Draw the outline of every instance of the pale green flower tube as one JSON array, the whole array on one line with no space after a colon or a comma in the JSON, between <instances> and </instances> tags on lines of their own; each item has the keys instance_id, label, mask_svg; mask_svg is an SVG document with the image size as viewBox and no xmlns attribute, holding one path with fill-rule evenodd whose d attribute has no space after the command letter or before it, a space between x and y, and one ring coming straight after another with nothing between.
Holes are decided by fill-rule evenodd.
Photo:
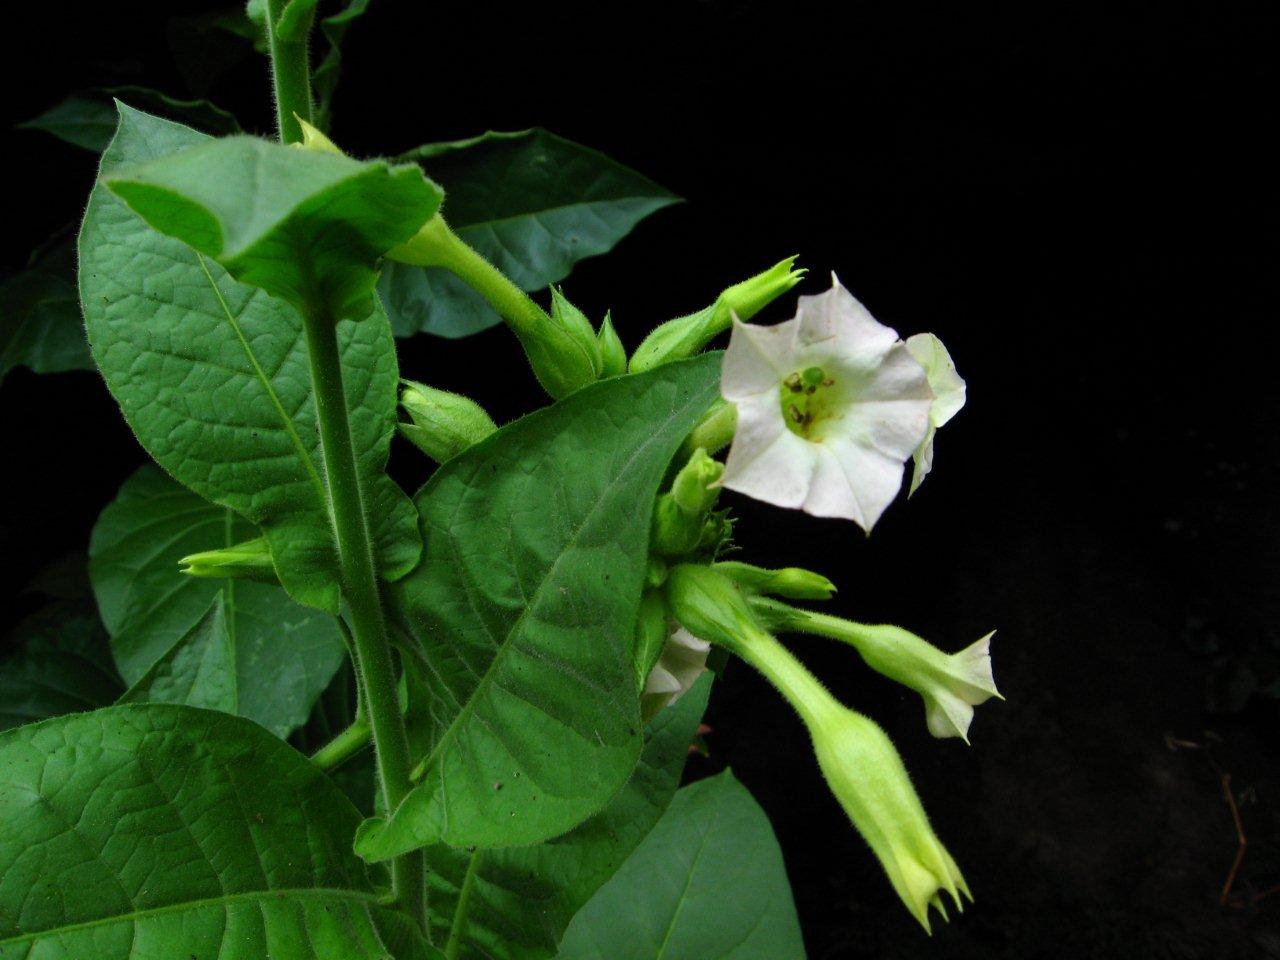
<instances>
[{"instance_id":1,"label":"pale green flower tube","mask_svg":"<svg viewBox=\"0 0 1280 960\"><path fill-rule=\"evenodd\" d=\"M777 640L757 624L744 598L727 578L704 566L680 565L672 569L667 585L667 596L672 613L680 623L697 636L728 647L764 675L794 707L809 730L820 768L835 796L880 861L894 889L913 916L930 931L929 907L947 917L941 894L945 891L962 910L962 897L973 898L955 862L937 838L896 749L882 729L870 719L844 706Z\"/></svg>"}]
</instances>

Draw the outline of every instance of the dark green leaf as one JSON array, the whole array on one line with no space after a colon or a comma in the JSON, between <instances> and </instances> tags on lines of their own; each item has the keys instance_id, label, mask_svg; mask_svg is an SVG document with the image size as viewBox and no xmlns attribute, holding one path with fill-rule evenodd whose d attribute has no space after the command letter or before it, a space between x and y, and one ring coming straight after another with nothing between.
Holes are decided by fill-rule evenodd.
<instances>
[{"instance_id":1,"label":"dark green leaf","mask_svg":"<svg viewBox=\"0 0 1280 960\"><path fill-rule=\"evenodd\" d=\"M72 242L58 243L27 268L0 283L0 383L10 370L23 365L37 373L47 373L94 369L85 334L75 282L75 250Z\"/></svg>"},{"instance_id":2,"label":"dark green leaf","mask_svg":"<svg viewBox=\"0 0 1280 960\"><path fill-rule=\"evenodd\" d=\"M804 949L781 854L766 816L729 771L680 790L666 813L618 872L575 917L564 937L558 960L659 960L663 958L696 958L706 960L803 960Z\"/></svg>"},{"instance_id":3,"label":"dark green leaf","mask_svg":"<svg viewBox=\"0 0 1280 960\"><path fill-rule=\"evenodd\" d=\"M440 193L415 166L360 161L326 151L306 150L245 135L211 140L143 163L104 169L102 180L157 231L180 240L222 265L235 279L282 298L300 311L322 311L334 320L365 318L374 308L372 292L380 256L409 238L438 210Z\"/></svg>"},{"instance_id":4,"label":"dark green leaf","mask_svg":"<svg viewBox=\"0 0 1280 960\"><path fill-rule=\"evenodd\" d=\"M643 218L680 198L636 172L586 147L537 128L513 133L490 132L474 139L425 145L398 158L417 162L446 190L445 216L457 234L528 292L562 280L579 260L609 251ZM440 269L388 263L378 286L398 337L422 331L446 337L464 337L499 323L499 317L472 291Z\"/></svg>"},{"instance_id":5,"label":"dark green leaf","mask_svg":"<svg viewBox=\"0 0 1280 960\"><path fill-rule=\"evenodd\" d=\"M123 690L123 684L112 663L107 636L91 604L77 601L60 601L48 605L16 626L7 642L11 652L0 663L0 730L64 714L92 709L112 703Z\"/></svg>"},{"instance_id":6,"label":"dark green leaf","mask_svg":"<svg viewBox=\"0 0 1280 960\"><path fill-rule=\"evenodd\" d=\"M423 564L393 591L393 601L423 650L437 722L427 743L416 744L423 779L387 821L371 821L361 830L360 851L375 860L433 842L488 847L528 844L564 833L598 811L632 774L642 742L631 648L647 552L651 504L672 454L718 394L719 355L708 355L641 375L604 380L499 431L443 465L417 498L427 545Z\"/></svg>"},{"instance_id":7,"label":"dark green leaf","mask_svg":"<svg viewBox=\"0 0 1280 960\"><path fill-rule=\"evenodd\" d=\"M124 483L116 500L102 512L90 540L90 574L121 672L131 684L127 700L174 702L222 710L250 717L281 737L306 721L311 708L345 658L345 647L331 616L293 602L278 587L260 583L190 577L180 573L179 560L190 553L222 547L257 535L257 529L224 507L214 506L176 483L153 466L144 466Z\"/></svg>"},{"instance_id":8,"label":"dark green leaf","mask_svg":"<svg viewBox=\"0 0 1280 960\"><path fill-rule=\"evenodd\" d=\"M337 788L296 752L249 721L219 713L169 705L121 706L20 728L0 737L0 957L81 960L186 960L193 957L229 960L387 960L392 938L401 946L400 960L438 957L383 908L350 844L359 815Z\"/></svg>"},{"instance_id":9,"label":"dark green leaf","mask_svg":"<svg viewBox=\"0 0 1280 960\"><path fill-rule=\"evenodd\" d=\"M180 241L155 232L100 183L91 196L80 240L80 291L90 342L105 380L143 446L175 478L208 499L228 507L262 527L283 585L297 600L332 611L337 611L336 553L316 429L308 357L299 315L290 306L258 289L237 283L219 266ZM364 320L340 322L338 332L354 441L372 516L380 572L391 579L413 567L421 550L412 503L383 473L394 427L398 379L394 343L386 317L379 310ZM119 132L103 158L103 173L207 143L202 134L122 106Z\"/></svg>"},{"instance_id":10,"label":"dark green leaf","mask_svg":"<svg viewBox=\"0 0 1280 960\"><path fill-rule=\"evenodd\" d=\"M341 44L351 23L366 12L370 0L344 0L342 10L323 18L319 22L319 28L327 43L327 49L313 72L312 85L316 99L315 114L317 125L323 130L328 130L332 121L332 99L340 78L342 60Z\"/></svg>"},{"instance_id":11,"label":"dark green leaf","mask_svg":"<svg viewBox=\"0 0 1280 960\"><path fill-rule=\"evenodd\" d=\"M456 913L458 894L469 867L473 873L459 957L490 960L538 960L555 956L558 941L574 915L623 863L661 816L674 795L710 691L711 677L707 674L678 702L659 713L645 731L645 743L640 762L628 783L601 812L563 836L534 846L473 852L442 846L427 848L431 908L437 943L446 941Z\"/></svg>"},{"instance_id":12,"label":"dark green leaf","mask_svg":"<svg viewBox=\"0 0 1280 960\"><path fill-rule=\"evenodd\" d=\"M79 147L98 153L105 150L115 132L117 124L116 99L124 100L156 115L186 123L200 130L215 134L231 134L240 132L240 126L233 115L206 100L180 100L151 89L137 86L118 86L87 90L73 95L36 117L19 125L25 128L41 130Z\"/></svg>"}]
</instances>

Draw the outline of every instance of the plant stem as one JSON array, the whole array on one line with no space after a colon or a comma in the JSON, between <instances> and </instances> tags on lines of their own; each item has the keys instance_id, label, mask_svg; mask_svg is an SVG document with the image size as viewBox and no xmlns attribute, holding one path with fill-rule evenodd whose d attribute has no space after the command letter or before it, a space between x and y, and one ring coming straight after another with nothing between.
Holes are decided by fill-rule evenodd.
<instances>
[{"instance_id":1,"label":"plant stem","mask_svg":"<svg viewBox=\"0 0 1280 960\"><path fill-rule=\"evenodd\" d=\"M445 960L456 960L466 929L470 896L484 850L478 849L472 852L460 891L444 952Z\"/></svg>"},{"instance_id":2,"label":"plant stem","mask_svg":"<svg viewBox=\"0 0 1280 960\"><path fill-rule=\"evenodd\" d=\"M297 116L308 122L312 121L311 89L307 42L305 37L295 40L286 40L279 36L276 27L288 0L267 0L267 27L280 141L287 143L299 142L303 139Z\"/></svg>"},{"instance_id":3,"label":"plant stem","mask_svg":"<svg viewBox=\"0 0 1280 960\"><path fill-rule=\"evenodd\" d=\"M371 731L366 723L358 721L351 724L313 754L311 760L314 765L325 771L332 771L356 755L371 743Z\"/></svg>"},{"instance_id":4,"label":"plant stem","mask_svg":"<svg viewBox=\"0 0 1280 960\"><path fill-rule=\"evenodd\" d=\"M309 353L318 424L337 548L343 594L350 612L350 623L365 710L373 737L383 797L388 811L394 811L411 788L408 742L398 700L396 674L381 603L348 416L335 323L326 312L316 311L303 317ZM392 861L393 889L398 901L419 923L423 923L425 887L421 852L412 853Z\"/></svg>"}]
</instances>

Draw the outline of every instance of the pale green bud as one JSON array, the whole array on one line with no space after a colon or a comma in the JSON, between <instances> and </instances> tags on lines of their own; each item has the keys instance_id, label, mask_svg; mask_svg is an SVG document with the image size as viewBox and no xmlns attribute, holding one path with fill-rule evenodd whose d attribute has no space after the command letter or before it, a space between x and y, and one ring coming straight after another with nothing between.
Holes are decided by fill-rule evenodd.
<instances>
[{"instance_id":1,"label":"pale green bud","mask_svg":"<svg viewBox=\"0 0 1280 960\"><path fill-rule=\"evenodd\" d=\"M585 314L570 302L558 287L551 286L551 308L550 315L553 321L568 333L579 347L591 360L594 375L593 379L598 378L603 367L601 349L591 324Z\"/></svg>"},{"instance_id":2,"label":"pale green bud","mask_svg":"<svg viewBox=\"0 0 1280 960\"><path fill-rule=\"evenodd\" d=\"M669 491L659 496L655 504L651 540L651 551L662 556L678 557L696 551L703 539L711 510L719 495L718 482L723 472L723 464L710 458L703 450L697 450L676 475Z\"/></svg>"},{"instance_id":3,"label":"pale green bud","mask_svg":"<svg viewBox=\"0 0 1280 960\"><path fill-rule=\"evenodd\" d=\"M181 572L187 575L200 578L243 579L272 584L279 582L265 538L256 538L232 546L191 554L180 559Z\"/></svg>"},{"instance_id":4,"label":"pale green bud","mask_svg":"<svg viewBox=\"0 0 1280 960\"><path fill-rule=\"evenodd\" d=\"M625 348L612 323L610 314L606 313L596 337L602 363L601 378L623 375L627 372L627 357Z\"/></svg>"},{"instance_id":5,"label":"pale green bud","mask_svg":"<svg viewBox=\"0 0 1280 960\"><path fill-rule=\"evenodd\" d=\"M748 594L761 594L808 600L826 600L831 598L837 590L835 586L826 576L797 567L766 569L737 561L727 561L714 564L714 569L730 577Z\"/></svg>"},{"instance_id":6,"label":"pale green bud","mask_svg":"<svg viewBox=\"0 0 1280 960\"><path fill-rule=\"evenodd\" d=\"M467 397L404 379L399 402L411 421L398 423L399 432L430 457L442 463L493 433L497 428L493 420L481 406Z\"/></svg>"},{"instance_id":7,"label":"pale green bud","mask_svg":"<svg viewBox=\"0 0 1280 960\"><path fill-rule=\"evenodd\" d=\"M682 444L680 455L686 457L699 447L705 449L708 454L715 455L732 441L737 426L737 407L722 398L717 398L698 424Z\"/></svg>"},{"instance_id":8,"label":"pale green bud","mask_svg":"<svg viewBox=\"0 0 1280 960\"><path fill-rule=\"evenodd\" d=\"M302 141L293 145L303 149L313 150L340 155L344 155L342 150L324 133L295 113L296 119L302 131Z\"/></svg>"},{"instance_id":9,"label":"pale green bud","mask_svg":"<svg viewBox=\"0 0 1280 960\"><path fill-rule=\"evenodd\" d=\"M655 328L638 347L631 359L630 368L632 372L647 370L667 362L692 356L700 351L717 335L730 328L734 315L745 321L800 282L806 271L793 268L797 257L793 256L754 276L723 291L712 305L693 314L668 321Z\"/></svg>"}]
</instances>

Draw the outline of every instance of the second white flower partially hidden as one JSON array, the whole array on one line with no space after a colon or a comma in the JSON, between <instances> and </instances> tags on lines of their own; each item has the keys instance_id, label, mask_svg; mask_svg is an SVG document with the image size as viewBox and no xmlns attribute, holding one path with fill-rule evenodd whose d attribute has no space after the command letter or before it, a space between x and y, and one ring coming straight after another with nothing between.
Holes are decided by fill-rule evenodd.
<instances>
[{"instance_id":1,"label":"second white flower partially hidden","mask_svg":"<svg viewBox=\"0 0 1280 960\"><path fill-rule=\"evenodd\" d=\"M900 490L905 462L914 455L929 456L933 431L960 407L950 390L943 410L926 367L894 330L880 323L833 277L832 289L821 295L800 297L795 318L768 328L735 322L722 373L722 393L737 409L737 426L722 482L725 487L780 506L801 509L816 516L850 518L868 532Z\"/></svg>"}]
</instances>

